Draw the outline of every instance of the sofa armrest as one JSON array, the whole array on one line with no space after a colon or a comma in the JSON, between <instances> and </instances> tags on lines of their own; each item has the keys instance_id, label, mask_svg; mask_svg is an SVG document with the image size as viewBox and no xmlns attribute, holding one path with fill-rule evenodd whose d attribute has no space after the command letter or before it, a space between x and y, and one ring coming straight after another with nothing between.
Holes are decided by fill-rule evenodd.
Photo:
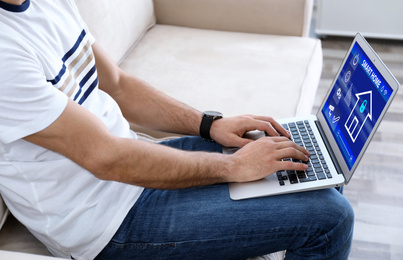
<instances>
[{"instance_id":1,"label":"sofa armrest","mask_svg":"<svg viewBox=\"0 0 403 260\"><path fill-rule=\"evenodd\" d=\"M241 32L266 34L298 36L308 36L313 6L313 0L202 0L154 0L155 14L157 18L157 23L162 24L181 26L204 29L208 29Z\"/></svg>"}]
</instances>

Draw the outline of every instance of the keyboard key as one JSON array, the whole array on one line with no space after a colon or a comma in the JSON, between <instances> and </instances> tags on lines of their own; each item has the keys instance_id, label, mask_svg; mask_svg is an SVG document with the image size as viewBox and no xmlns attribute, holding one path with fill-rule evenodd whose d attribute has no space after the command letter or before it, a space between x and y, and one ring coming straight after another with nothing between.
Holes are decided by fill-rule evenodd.
<instances>
[{"instance_id":1,"label":"keyboard key","mask_svg":"<svg viewBox=\"0 0 403 260\"><path fill-rule=\"evenodd\" d=\"M316 176L312 176L304 179L301 179L300 182L303 183L312 181L316 181L317 180Z\"/></svg>"},{"instance_id":2,"label":"keyboard key","mask_svg":"<svg viewBox=\"0 0 403 260\"><path fill-rule=\"evenodd\" d=\"M316 175L313 171L312 169L311 171L307 171L307 173L306 173L308 177L316 176Z\"/></svg>"},{"instance_id":3,"label":"keyboard key","mask_svg":"<svg viewBox=\"0 0 403 260\"><path fill-rule=\"evenodd\" d=\"M278 171L280 172L277 172L277 177L279 181L283 180L287 180L288 178L286 173L284 173L284 176L282 171Z\"/></svg>"},{"instance_id":4,"label":"keyboard key","mask_svg":"<svg viewBox=\"0 0 403 260\"><path fill-rule=\"evenodd\" d=\"M317 164L313 164L313 166L315 169L320 168L322 168L320 164L318 162Z\"/></svg>"},{"instance_id":5,"label":"keyboard key","mask_svg":"<svg viewBox=\"0 0 403 260\"><path fill-rule=\"evenodd\" d=\"M288 175L290 183L293 184L299 183L298 182L297 176L295 173L293 174Z\"/></svg>"},{"instance_id":6,"label":"keyboard key","mask_svg":"<svg viewBox=\"0 0 403 260\"><path fill-rule=\"evenodd\" d=\"M306 178L305 172L303 171L297 171L297 175L299 179L304 178Z\"/></svg>"},{"instance_id":7,"label":"keyboard key","mask_svg":"<svg viewBox=\"0 0 403 260\"><path fill-rule=\"evenodd\" d=\"M317 172L317 176L319 180L327 179L326 178L326 177L324 173L323 172L319 172L318 174Z\"/></svg>"}]
</instances>

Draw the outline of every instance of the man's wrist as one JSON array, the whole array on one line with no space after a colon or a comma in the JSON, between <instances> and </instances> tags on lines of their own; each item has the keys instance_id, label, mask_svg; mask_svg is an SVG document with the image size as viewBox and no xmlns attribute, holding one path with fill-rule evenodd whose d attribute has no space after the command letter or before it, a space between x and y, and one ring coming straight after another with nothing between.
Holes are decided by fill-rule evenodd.
<instances>
[{"instance_id":1,"label":"man's wrist","mask_svg":"<svg viewBox=\"0 0 403 260\"><path fill-rule=\"evenodd\" d=\"M212 124L215 120L221 119L223 117L222 113L214 111L205 111L203 114L202 120L200 125L200 129L199 132L201 137L206 140L213 141L213 140L210 135L210 132Z\"/></svg>"}]
</instances>

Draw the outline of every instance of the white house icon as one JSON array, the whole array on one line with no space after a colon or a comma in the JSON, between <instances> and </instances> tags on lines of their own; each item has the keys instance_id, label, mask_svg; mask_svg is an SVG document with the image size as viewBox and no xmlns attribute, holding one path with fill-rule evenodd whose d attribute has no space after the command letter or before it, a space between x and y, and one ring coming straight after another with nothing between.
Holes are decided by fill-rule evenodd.
<instances>
[{"instance_id":1,"label":"white house icon","mask_svg":"<svg viewBox=\"0 0 403 260\"><path fill-rule=\"evenodd\" d=\"M353 142L355 142L359 133L360 133L368 117L372 122L372 91L369 91L356 94L357 100L344 126L348 132Z\"/></svg>"}]
</instances>

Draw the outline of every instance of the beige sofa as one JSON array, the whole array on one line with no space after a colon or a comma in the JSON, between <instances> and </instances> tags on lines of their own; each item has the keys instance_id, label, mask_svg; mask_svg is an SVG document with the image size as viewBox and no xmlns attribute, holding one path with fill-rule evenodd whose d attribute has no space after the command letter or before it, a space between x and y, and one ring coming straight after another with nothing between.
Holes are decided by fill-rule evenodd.
<instances>
[{"instance_id":1,"label":"beige sofa","mask_svg":"<svg viewBox=\"0 0 403 260\"><path fill-rule=\"evenodd\" d=\"M141 78L166 93L201 110L219 110L226 116L241 114L250 114L268 115L280 118L310 113L312 108L322 66L321 44L319 40L308 38L313 0L140 0L76 0L79 9L90 30L100 44L124 70ZM49 255L45 247L38 241L16 220L10 215L0 231L0 250L16 251L44 255ZM13 255L9 252L0 251L0 259L41 259L30 255ZM133 124L134 129L155 137L164 137L168 134L140 128ZM6 214L0 200L0 218Z\"/></svg>"}]
</instances>

